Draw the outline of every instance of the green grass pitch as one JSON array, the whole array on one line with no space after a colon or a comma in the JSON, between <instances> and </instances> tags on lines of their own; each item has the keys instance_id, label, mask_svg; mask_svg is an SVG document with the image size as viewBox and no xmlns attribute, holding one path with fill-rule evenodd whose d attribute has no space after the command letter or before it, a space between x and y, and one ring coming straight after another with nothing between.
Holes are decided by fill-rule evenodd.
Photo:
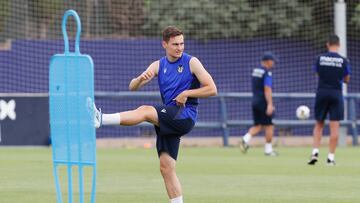
<instances>
[{"instance_id":1,"label":"green grass pitch","mask_svg":"<svg viewBox=\"0 0 360 203\"><path fill-rule=\"evenodd\" d=\"M280 157L264 157L262 148L252 148L247 155L242 155L238 148L181 148L177 169L178 175L183 185L184 203L230 203L251 202L264 203L278 202L305 203L360 202L360 148L339 148L336 155L337 166L329 167L325 165L326 149L321 149L320 160L316 166L307 166L306 162L311 148L278 148ZM98 149L97 202L104 203L162 203L169 202L165 190L159 171L157 155L155 149ZM46 203L55 202L55 189L52 171L51 148L13 148L1 147L0 152L0 202L9 203Z\"/></svg>"}]
</instances>

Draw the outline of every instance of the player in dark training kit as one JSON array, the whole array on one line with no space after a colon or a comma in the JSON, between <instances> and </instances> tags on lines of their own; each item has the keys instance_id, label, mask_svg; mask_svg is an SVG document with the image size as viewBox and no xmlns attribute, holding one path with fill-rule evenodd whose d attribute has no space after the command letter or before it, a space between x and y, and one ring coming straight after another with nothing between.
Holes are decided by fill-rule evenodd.
<instances>
[{"instance_id":1,"label":"player in dark training kit","mask_svg":"<svg viewBox=\"0 0 360 203\"><path fill-rule=\"evenodd\" d=\"M347 59L338 54L340 43L339 37L335 35L331 35L328 40L327 43L328 52L317 57L314 67L314 69L319 77L315 103L315 113L316 123L314 127L313 134L314 141L313 146L312 154L308 164L313 166L318 160L320 143L324 126L324 121L329 112L330 125L330 134L329 153L327 159L327 165L335 165L335 152L338 140L339 128L339 121L344 119L344 107L342 91L342 86L343 82L348 83L350 79L350 64Z\"/></svg>"},{"instance_id":2,"label":"player in dark training kit","mask_svg":"<svg viewBox=\"0 0 360 203\"><path fill-rule=\"evenodd\" d=\"M156 145L158 154L160 161L160 170L163 177L166 189L171 203L183 203L182 192L181 186L175 170L181 136L190 132L195 124L197 117L198 98L213 96L217 94L217 88L211 76L196 57L184 53L184 37L182 31L175 27L169 26L163 32L163 38L162 45L166 52L166 56L154 62L141 74L130 82L129 89L135 91L142 87L154 78L157 77L158 82L163 105L155 106L144 105L134 110L112 114L103 114L94 107L95 113L95 127L99 127L103 125L123 125L127 126L139 124L144 121L154 124L157 135Z\"/></svg>"},{"instance_id":3,"label":"player in dark training kit","mask_svg":"<svg viewBox=\"0 0 360 203\"><path fill-rule=\"evenodd\" d=\"M244 154L246 153L249 147L250 139L264 129L266 141L265 146L265 155L272 156L277 156L277 152L273 151L272 144L272 139L274 132L274 126L272 122L272 118L274 110L275 110L272 99L272 74L269 70L273 68L276 60L275 56L272 53L268 52L262 56L261 61L261 67L253 69L252 76L252 91L253 95L252 104L252 109L254 122L254 126L250 128L248 132L243 136L240 142L240 148Z\"/></svg>"}]
</instances>

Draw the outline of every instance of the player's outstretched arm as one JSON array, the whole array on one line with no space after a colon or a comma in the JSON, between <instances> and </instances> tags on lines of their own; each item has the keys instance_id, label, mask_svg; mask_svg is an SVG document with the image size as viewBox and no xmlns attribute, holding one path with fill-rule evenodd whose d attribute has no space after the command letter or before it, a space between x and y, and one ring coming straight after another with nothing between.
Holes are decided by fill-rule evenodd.
<instances>
[{"instance_id":1,"label":"player's outstretched arm","mask_svg":"<svg viewBox=\"0 0 360 203\"><path fill-rule=\"evenodd\" d=\"M190 61L190 68L192 73L196 76L199 81L201 85L201 87L196 89L187 90L178 95L175 99L178 105L185 105L186 101L188 97L199 98L203 98L217 95L217 89L214 81L211 76L206 70L201 63L196 57L193 57Z\"/></svg>"},{"instance_id":2,"label":"player's outstretched arm","mask_svg":"<svg viewBox=\"0 0 360 203\"><path fill-rule=\"evenodd\" d=\"M159 63L159 61L155 61L142 73L137 77L132 79L129 85L129 90L132 91L136 91L140 88L145 85L158 75Z\"/></svg>"}]
</instances>

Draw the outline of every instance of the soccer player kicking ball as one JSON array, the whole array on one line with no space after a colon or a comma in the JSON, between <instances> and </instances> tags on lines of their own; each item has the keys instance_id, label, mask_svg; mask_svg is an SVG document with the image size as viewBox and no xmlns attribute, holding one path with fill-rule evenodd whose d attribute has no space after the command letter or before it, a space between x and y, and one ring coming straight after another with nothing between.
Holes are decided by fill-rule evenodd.
<instances>
[{"instance_id":1,"label":"soccer player kicking ball","mask_svg":"<svg viewBox=\"0 0 360 203\"><path fill-rule=\"evenodd\" d=\"M261 67L253 69L252 76L252 90L253 94L252 105L252 109L254 122L254 126L250 128L248 132L243 136L240 142L240 148L244 154L246 153L249 147L249 143L252 137L259 133L263 128L265 131L265 137L266 141L265 146L265 155L270 156L276 156L279 154L273 150L272 145L272 139L274 132L274 127L272 122L272 118L274 110L275 110L272 99L272 74L270 71L273 67L275 63L276 59L274 55L270 52L266 52L261 59Z\"/></svg>"},{"instance_id":2,"label":"soccer player kicking ball","mask_svg":"<svg viewBox=\"0 0 360 203\"><path fill-rule=\"evenodd\" d=\"M217 88L211 76L206 70L198 59L184 52L184 39L183 32L174 26L168 26L162 33L163 36L162 45L165 50L166 55L159 60L155 61L141 74L137 77L131 80L129 86L130 90L135 91L145 85L154 78L157 77L158 82L163 105L155 106L151 106L143 105L134 110L111 114L103 114L95 108L95 127L99 128L103 125L120 125L129 126L138 124L144 121L154 124L157 136L156 145L158 154L160 161L160 170L163 177L168 196L171 203L183 203L182 190L180 183L175 170L181 136L190 132L194 126L197 118L197 114L198 98L202 98L217 95Z\"/></svg>"},{"instance_id":3,"label":"soccer player kicking ball","mask_svg":"<svg viewBox=\"0 0 360 203\"><path fill-rule=\"evenodd\" d=\"M315 165L318 160L320 143L324 126L324 121L328 113L330 114L330 136L329 151L327 160L327 164L334 166L335 164L335 152L338 140L339 128L339 121L344 118L344 105L342 91L342 82L348 83L350 79L350 64L347 59L338 54L340 43L339 37L335 35L331 35L328 40L327 43L328 52L317 57L314 69L319 77L315 103L315 113L316 123L314 127L313 134L314 143L311 157L307 164L311 165Z\"/></svg>"}]
</instances>

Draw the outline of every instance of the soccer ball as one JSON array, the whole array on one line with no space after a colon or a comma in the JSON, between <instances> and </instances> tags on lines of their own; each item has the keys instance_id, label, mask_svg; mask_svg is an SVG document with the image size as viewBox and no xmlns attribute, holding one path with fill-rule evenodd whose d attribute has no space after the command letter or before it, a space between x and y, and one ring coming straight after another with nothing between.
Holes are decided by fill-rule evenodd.
<instances>
[{"instance_id":1,"label":"soccer ball","mask_svg":"<svg viewBox=\"0 0 360 203\"><path fill-rule=\"evenodd\" d=\"M298 119L303 120L308 119L310 116L310 110L308 106L302 105L298 107L296 111L296 115Z\"/></svg>"}]
</instances>

